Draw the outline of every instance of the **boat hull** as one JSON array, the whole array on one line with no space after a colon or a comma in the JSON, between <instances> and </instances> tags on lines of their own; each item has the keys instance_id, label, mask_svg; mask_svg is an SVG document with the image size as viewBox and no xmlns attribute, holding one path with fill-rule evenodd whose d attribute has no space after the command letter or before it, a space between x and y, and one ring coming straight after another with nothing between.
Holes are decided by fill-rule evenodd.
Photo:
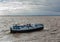
<instances>
[{"instance_id":1,"label":"boat hull","mask_svg":"<svg viewBox=\"0 0 60 42\"><path fill-rule=\"evenodd\" d=\"M18 31L10 29L11 34L12 33L16 33L27 32L31 32L36 31L43 30L44 27L39 27L41 28L32 29L26 30L22 30Z\"/></svg>"}]
</instances>

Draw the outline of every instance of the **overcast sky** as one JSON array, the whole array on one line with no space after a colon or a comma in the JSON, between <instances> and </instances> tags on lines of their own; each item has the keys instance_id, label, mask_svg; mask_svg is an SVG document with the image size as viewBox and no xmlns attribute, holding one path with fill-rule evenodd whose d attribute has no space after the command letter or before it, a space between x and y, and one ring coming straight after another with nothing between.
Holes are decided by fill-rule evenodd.
<instances>
[{"instance_id":1,"label":"overcast sky","mask_svg":"<svg viewBox=\"0 0 60 42\"><path fill-rule=\"evenodd\" d=\"M60 0L0 0L0 15L60 15Z\"/></svg>"}]
</instances>

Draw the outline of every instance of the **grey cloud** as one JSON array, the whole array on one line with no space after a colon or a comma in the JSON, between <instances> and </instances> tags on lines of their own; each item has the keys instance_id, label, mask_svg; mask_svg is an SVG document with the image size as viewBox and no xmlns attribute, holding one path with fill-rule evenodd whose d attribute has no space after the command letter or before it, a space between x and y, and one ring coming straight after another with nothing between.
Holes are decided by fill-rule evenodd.
<instances>
[{"instance_id":1,"label":"grey cloud","mask_svg":"<svg viewBox=\"0 0 60 42\"><path fill-rule=\"evenodd\" d=\"M5 2L5 6L9 6L9 8L10 8L10 6L17 9L10 9L10 12L8 8L7 10L4 11L3 9L2 11L4 15L5 12L6 14L11 14L12 15L13 14L13 15L60 15L60 0L2 0L2 1L0 1L0 2L2 2L0 3L2 5L1 3L4 3ZM20 2L22 2L22 5L25 5L26 7L24 9L16 8L16 7L20 7ZM9 2L11 2L10 4ZM27 9L27 8L29 8ZM28 10L28 9L30 9ZM14 3L15 2L15 3ZM4 5L3 5L4 6ZM14 6L14 7L13 6Z\"/></svg>"}]
</instances>

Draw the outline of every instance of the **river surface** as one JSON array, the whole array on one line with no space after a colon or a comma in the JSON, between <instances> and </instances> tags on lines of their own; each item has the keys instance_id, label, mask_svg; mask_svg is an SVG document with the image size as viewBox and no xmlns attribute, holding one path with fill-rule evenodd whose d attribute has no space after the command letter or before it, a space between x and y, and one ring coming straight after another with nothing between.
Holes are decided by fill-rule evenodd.
<instances>
[{"instance_id":1,"label":"river surface","mask_svg":"<svg viewBox=\"0 0 60 42\"><path fill-rule=\"evenodd\" d=\"M60 42L60 16L0 16L0 42ZM27 33L10 33L10 27L15 24L20 24L18 25L23 24L27 24L28 23L40 23L44 24L44 29L40 31L31 32Z\"/></svg>"}]
</instances>

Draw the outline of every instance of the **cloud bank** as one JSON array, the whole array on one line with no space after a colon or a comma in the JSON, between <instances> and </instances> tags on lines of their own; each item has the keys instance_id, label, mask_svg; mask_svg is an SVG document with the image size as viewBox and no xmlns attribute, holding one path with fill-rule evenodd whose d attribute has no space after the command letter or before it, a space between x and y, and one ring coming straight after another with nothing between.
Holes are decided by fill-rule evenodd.
<instances>
[{"instance_id":1,"label":"cloud bank","mask_svg":"<svg viewBox=\"0 0 60 42\"><path fill-rule=\"evenodd\" d=\"M59 3L60 5L60 0L0 0L0 15L60 15L60 6Z\"/></svg>"}]
</instances>

